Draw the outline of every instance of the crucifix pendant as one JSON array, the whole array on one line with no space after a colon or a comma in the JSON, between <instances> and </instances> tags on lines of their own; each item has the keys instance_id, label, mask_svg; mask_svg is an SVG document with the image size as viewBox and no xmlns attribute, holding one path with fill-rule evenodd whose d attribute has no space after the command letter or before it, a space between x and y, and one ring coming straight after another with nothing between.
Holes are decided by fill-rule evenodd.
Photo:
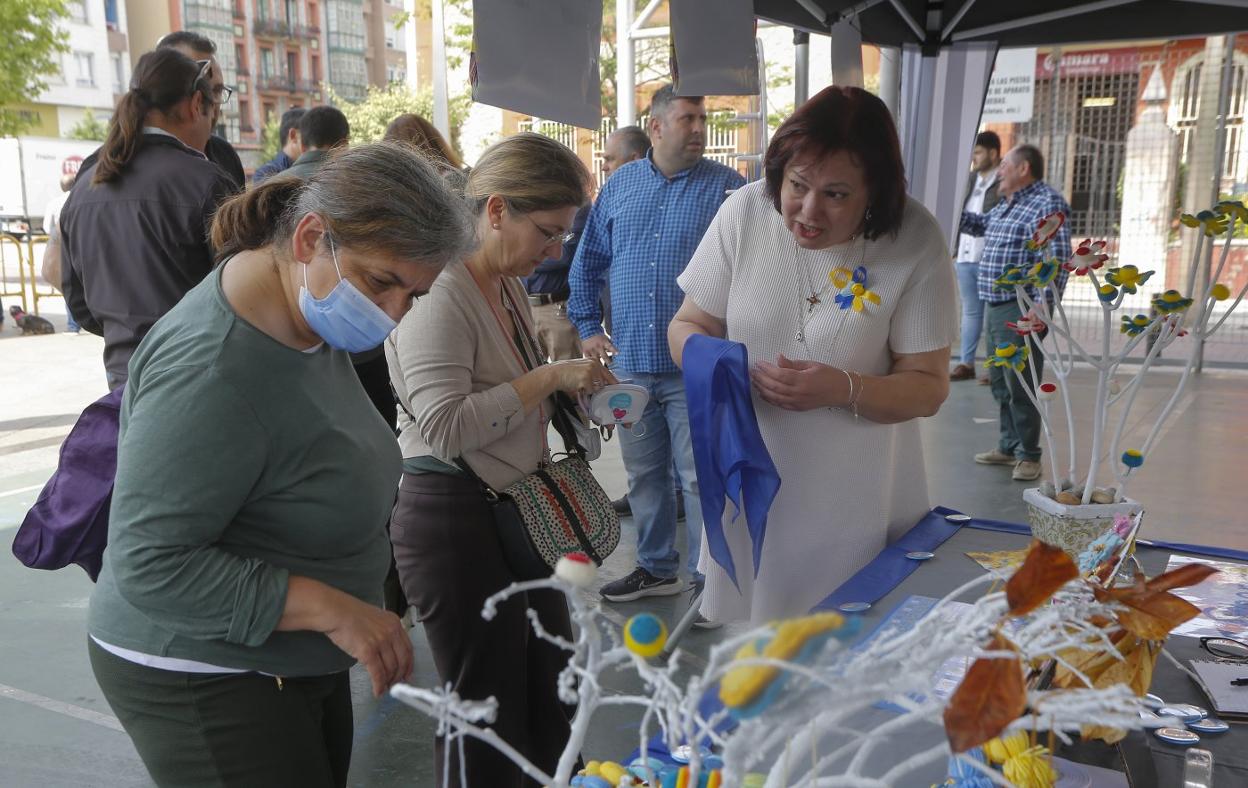
<instances>
[{"instance_id":1,"label":"crucifix pendant","mask_svg":"<svg viewBox=\"0 0 1248 788\"><path fill-rule=\"evenodd\" d=\"M808 308L808 313L812 312L815 305L821 303L821 299L819 297L817 293L811 293L813 294L806 299L809 305Z\"/></svg>"}]
</instances>

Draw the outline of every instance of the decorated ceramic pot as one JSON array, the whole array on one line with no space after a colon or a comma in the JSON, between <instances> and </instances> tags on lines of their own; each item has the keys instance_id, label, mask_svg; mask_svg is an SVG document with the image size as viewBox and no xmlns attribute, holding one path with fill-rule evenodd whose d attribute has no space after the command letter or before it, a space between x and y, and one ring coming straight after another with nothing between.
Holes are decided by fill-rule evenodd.
<instances>
[{"instance_id":1,"label":"decorated ceramic pot","mask_svg":"<svg viewBox=\"0 0 1248 788\"><path fill-rule=\"evenodd\" d=\"M1028 508L1029 522L1033 535L1041 541L1061 548L1077 561L1079 555L1089 544L1112 528L1114 519L1119 514L1133 516L1142 511L1142 505L1137 501L1128 498L1121 502L1110 504L1069 505L1060 503L1046 496L1037 488L1031 488L1024 491L1023 497Z\"/></svg>"}]
</instances>

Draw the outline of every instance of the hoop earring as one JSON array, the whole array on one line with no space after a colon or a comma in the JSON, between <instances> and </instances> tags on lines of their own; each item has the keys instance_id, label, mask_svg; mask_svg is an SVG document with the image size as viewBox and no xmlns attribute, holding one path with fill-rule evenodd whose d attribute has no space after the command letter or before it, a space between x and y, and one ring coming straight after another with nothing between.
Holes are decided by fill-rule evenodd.
<instances>
[{"instance_id":1,"label":"hoop earring","mask_svg":"<svg viewBox=\"0 0 1248 788\"><path fill-rule=\"evenodd\" d=\"M865 212L863 220L863 224L869 223L872 217L872 213L869 207Z\"/></svg>"},{"instance_id":2,"label":"hoop earring","mask_svg":"<svg viewBox=\"0 0 1248 788\"><path fill-rule=\"evenodd\" d=\"M500 229L500 224L496 223L494 223L493 225L492 223L492 228L496 230Z\"/></svg>"}]
</instances>

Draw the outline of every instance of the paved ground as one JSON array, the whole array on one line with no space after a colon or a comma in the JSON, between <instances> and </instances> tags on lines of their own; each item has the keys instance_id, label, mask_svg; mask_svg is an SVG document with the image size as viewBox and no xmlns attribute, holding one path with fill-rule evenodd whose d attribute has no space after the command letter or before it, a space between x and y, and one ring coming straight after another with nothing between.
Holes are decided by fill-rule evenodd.
<instances>
[{"instance_id":1,"label":"paved ground","mask_svg":"<svg viewBox=\"0 0 1248 788\"><path fill-rule=\"evenodd\" d=\"M55 464L58 446L83 407L105 392L100 339L85 334L20 337L7 320L0 341L0 541L7 546L0 553L0 743L0 787L150 785L140 762L95 685L86 661L84 617L91 584L76 567L51 573L23 569L6 549L12 534ZM1248 548L1248 530L1242 513L1248 509L1248 486L1242 481L1248 456L1245 375L1220 371L1199 378L1180 401L1160 448L1167 460L1147 462L1132 489L1147 505L1147 533L1154 537ZM923 424L931 500L984 517L1020 521L1026 517L1019 495L1025 485L1009 481L1007 468L975 466L970 455L996 444L996 409L987 388L960 382L939 415ZM432 785L431 723L392 700L373 701L359 672L354 677L357 734L350 784L358 786ZM631 746L635 721L629 712L613 712L596 717L586 756L614 756ZM1143 430L1168 398L1176 377L1162 373L1142 392L1135 419ZM613 496L624 490L623 472L614 441L595 468ZM623 543L602 572L609 579L632 569L634 532L627 520ZM412 632L418 655L417 683L429 687L437 683L420 627ZM695 632L686 641L693 663L734 627L711 633ZM672 621L687 602L682 595L643 605ZM644 607L640 602L607 611L616 623ZM1089 398L1087 374L1077 378L1078 397ZM61 326L63 320L48 301L43 312ZM1087 430L1091 418L1081 411L1076 429Z\"/></svg>"}]
</instances>

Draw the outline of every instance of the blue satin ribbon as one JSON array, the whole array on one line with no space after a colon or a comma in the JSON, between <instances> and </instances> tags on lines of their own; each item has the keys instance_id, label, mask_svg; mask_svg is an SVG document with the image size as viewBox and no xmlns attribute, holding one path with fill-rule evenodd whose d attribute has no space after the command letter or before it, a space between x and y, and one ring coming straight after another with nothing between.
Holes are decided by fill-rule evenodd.
<instances>
[{"instance_id":1,"label":"blue satin ribbon","mask_svg":"<svg viewBox=\"0 0 1248 788\"><path fill-rule=\"evenodd\" d=\"M751 540L754 577L758 572L769 511L782 482L760 433L751 397L748 360L745 345L695 333L684 345L683 364L692 445L700 491L700 498L706 541L710 557L722 567L739 590L733 558L723 530L725 499L731 500L735 508L734 522L744 509L747 529Z\"/></svg>"}]
</instances>

